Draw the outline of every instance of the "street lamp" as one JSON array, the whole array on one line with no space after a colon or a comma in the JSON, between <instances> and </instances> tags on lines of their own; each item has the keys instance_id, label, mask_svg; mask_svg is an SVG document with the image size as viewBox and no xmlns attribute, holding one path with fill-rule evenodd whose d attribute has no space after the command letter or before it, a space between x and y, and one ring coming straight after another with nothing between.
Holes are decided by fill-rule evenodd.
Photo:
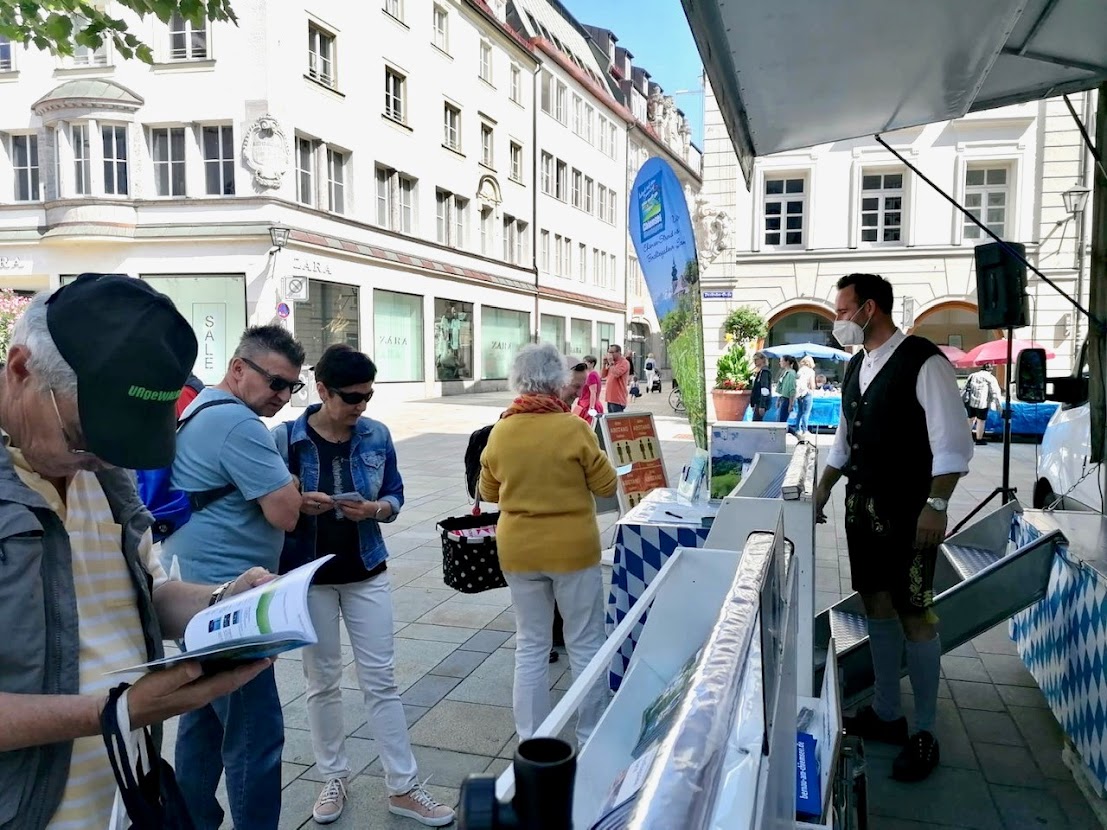
<instances>
[{"instance_id":1,"label":"street lamp","mask_svg":"<svg viewBox=\"0 0 1107 830\"><path fill-rule=\"evenodd\" d=\"M270 227L270 233L272 244L277 250L283 249L287 245L290 234L290 229L286 227L276 226Z\"/></svg>"},{"instance_id":2,"label":"street lamp","mask_svg":"<svg viewBox=\"0 0 1107 830\"><path fill-rule=\"evenodd\" d=\"M1062 197L1066 211L1071 215L1074 216L1083 212L1090 194L1090 189L1079 182L1078 182L1062 194Z\"/></svg>"}]
</instances>

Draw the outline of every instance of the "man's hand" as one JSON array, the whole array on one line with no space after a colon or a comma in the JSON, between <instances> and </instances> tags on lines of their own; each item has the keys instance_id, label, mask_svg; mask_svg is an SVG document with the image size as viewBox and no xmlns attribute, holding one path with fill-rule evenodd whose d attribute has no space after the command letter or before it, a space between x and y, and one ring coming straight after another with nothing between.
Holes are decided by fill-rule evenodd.
<instances>
[{"instance_id":1,"label":"man's hand","mask_svg":"<svg viewBox=\"0 0 1107 830\"><path fill-rule=\"evenodd\" d=\"M818 524L826 523L827 519L824 510L830 496L830 489L821 483L817 487L815 493L815 519Z\"/></svg>"},{"instance_id":2,"label":"man's hand","mask_svg":"<svg viewBox=\"0 0 1107 830\"><path fill-rule=\"evenodd\" d=\"M227 597L239 594L266 583L274 580L276 576L264 568L260 567L253 567L239 576L228 590L226 594Z\"/></svg>"},{"instance_id":3,"label":"man's hand","mask_svg":"<svg viewBox=\"0 0 1107 830\"><path fill-rule=\"evenodd\" d=\"M132 728L138 728L161 722L177 715L200 708L213 700L235 691L272 665L273 660L263 659L208 677L203 677L200 665L195 661L189 661L147 674L132 685L127 698Z\"/></svg>"},{"instance_id":4,"label":"man's hand","mask_svg":"<svg viewBox=\"0 0 1107 830\"><path fill-rule=\"evenodd\" d=\"M331 496L325 493L316 491L310 491L303 494L300 512L307 515L317 516L330 510L334 509L335 503Z\"/></svg>"},{"instance_id":5,"label":"man's hand","mask_svg":"<svg viewBox=\"0 0 1107 830\"><path fill-rule=\"evenodd\" d=\"M923 549L936 546L944 540L947 526L947 512L935 510L929 506L925 506L919 515L915 545L915 549Z\"/></svg>"}]
</instances>

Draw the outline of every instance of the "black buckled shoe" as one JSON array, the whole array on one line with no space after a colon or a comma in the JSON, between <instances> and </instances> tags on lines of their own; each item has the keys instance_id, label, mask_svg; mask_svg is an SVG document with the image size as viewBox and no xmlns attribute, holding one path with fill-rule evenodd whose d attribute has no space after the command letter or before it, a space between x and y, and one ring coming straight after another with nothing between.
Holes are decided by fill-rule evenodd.
<instances>
[{"instance_id":1,"label":"black buckled shoe","mask_svg":"<svg viewBox=\"0 0 1107 830\"><path fill-rule=\"evenodd\" d=\"M856 711L856 715L844 717L843 724L847 733L865 740L871 740L901 746L907 744L909 735L908 725L905 716L892 721L888 721L881 718L869 704Z\"/></svg>"},{"instance_id":2,"label":"black buckled shoe","mask_svg":"<svg viewBox=\"0 0 1107 830\"><path fill-rule=\"evenodd\" d=\"M923 730L912 735L907 744L894 761L892 770L893 778L902 782L918 782L928 777L940 761L940 751L938 742L930 732Z\"/></svg>"}]
</instances>

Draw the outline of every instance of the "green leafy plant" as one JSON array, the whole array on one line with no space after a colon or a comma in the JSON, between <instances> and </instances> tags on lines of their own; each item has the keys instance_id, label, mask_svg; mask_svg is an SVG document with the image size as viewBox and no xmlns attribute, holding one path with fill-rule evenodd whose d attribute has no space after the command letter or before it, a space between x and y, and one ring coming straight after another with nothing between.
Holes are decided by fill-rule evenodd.
<instances>
[{"instance_id":1,"label":"green leafy plant","mask_svg":"<svg viewBox=\"0 0 1107 830\"><path fill-rule=\"evenodd\" d=\"M715 385L716 389L732 391L741 391L749 388L753 371L750 360L743 345L734 345L720 357L718 362Z\"/></svg>"},{"instance_id":2,"label":"green leafy plant","mask_svg":"<svg viewBox=\"0 0 1107 830\"><path fill-rule=\"evenodd\" d=\"M0 34L13 40L64 56L72 55L77 45L95 49L110 40L121 57L128 59L135 57L147 63L154 63L153 51L128 29L127 21L114 17L91 0L0 0ZM207 20L237 22L229 0L117 0L119 5L127 8L142 18L152 14L165 24L177 13L197 27Z\"/></svg>"},{"instance_id":3,"label":"green leafy plant","mask_svg":"<svg viewBox=\"0 0 1107 830\"><path fill-rule=\"evenodd\" d=\"M730 312L723 324L723 329L728 341L740 346L765 337L768 329L767 324L761 314L751 307L747 306L742 306Z\"/></svg>"}]
</instances>

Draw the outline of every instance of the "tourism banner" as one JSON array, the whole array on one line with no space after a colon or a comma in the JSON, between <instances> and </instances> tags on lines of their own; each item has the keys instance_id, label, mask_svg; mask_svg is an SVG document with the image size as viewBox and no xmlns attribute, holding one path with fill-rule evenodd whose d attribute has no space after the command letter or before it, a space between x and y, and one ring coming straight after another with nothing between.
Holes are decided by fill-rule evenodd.
<instances>
[{"instance_id":1,"label":"tourism banner","mask_svg":"<svg viewBox=\"0 0 1107 830\"><path fill-rule=\"evenodd\" d=\"M699 285L699 267L696 241L681 183L670 165L658 158L651 158L640 169L630 194L628 226L661 329L676 382L680 390L696 446L707 450L706 389L702 312Z\"/></svg>"}]
</instances>

